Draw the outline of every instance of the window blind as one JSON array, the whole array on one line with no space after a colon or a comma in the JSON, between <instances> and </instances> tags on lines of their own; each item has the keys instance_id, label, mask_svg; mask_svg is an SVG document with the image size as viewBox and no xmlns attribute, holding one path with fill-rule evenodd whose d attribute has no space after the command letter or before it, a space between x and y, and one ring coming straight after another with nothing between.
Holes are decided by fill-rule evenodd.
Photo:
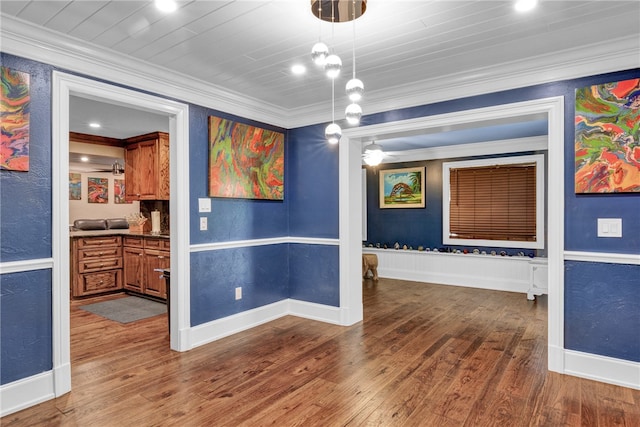
<instances>
[{"instance_id":1,"label":"window blind","mask_svg":"<svg viewBox=\"0 0 640 427\"><path fill-rule=\"evenodd\" d=\"M519 241L536 241L536 163L525 163L523 164L513 164L450 169L450 227L449 234L451 238Z\"/></svg>"}]
</instances>

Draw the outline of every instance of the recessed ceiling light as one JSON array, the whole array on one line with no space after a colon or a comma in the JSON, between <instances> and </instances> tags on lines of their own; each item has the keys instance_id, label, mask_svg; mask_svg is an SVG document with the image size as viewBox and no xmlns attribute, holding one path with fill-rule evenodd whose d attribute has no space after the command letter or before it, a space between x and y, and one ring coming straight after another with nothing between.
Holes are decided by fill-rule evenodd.
<instances>
[{"instance_id":1,"label":"recessed ceiling light","mask_svg":"<svg viewBox=\"0 0 640 427\"><path fill-rule=\"evenodd\" d=\"M86 156L83 156L79 159L83 162L88 162L89 160L90 159Z\"/></svg>"},{"instance_id":2,"label":"recessed ceiling light","mask_svg":"<svg viewBox=\"0 0 640 427\"><path fill-rule=\"evenodd\" d=\"M538 0L516 0L514 7L519 12L525 12L529 11L533 9L537 6Z\"/></svg>"},{"instance_id":3,"label":"recessed ceiling light","mask_svg":"<svg viewBox=\"0 0 640 427\"><path fill-rule=\"evenodd\" d=\"M97 122L93 122L89 123L89 125L91 128L99 128L102 126L98 123Z\"/></svg>"},{"instance_id":4,"label":"recessed ceiling light","mask_svg":"<svg viewBox=\"0 0 640 427\"><path fill-rule=\"evenodd\" d=\"M168 13L174 12L177 8L177 3L173 0L155 0L155 4L157 8L158 9L163 12Z\"/></svg>"},{"instance_id":5,"label":"recessed ceiling light","mask_svg":"<svg viewBox=\"0 0 640 427\"><path fill-rule=\"evenodd\" d=\"M306 68L304 65L300 64L296 64L291 67L291 72L295 75L301 75L306 73Z\"/></svg>"}]
</instances>

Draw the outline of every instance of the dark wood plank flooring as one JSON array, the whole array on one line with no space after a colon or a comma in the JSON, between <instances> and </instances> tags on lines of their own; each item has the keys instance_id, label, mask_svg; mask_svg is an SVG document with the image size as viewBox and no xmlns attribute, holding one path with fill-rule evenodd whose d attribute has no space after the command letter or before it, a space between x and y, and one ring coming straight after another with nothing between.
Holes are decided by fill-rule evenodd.
<instances>
[{"instance_id":1,"label":"dark wood plank flooring","mask_svg":"<svg viewBox=\"0 0 640 427\"><path fill-rule=\"evenodd\" d=\"M72 393L0 419L1 426L297 426L620 426L640 426L640 391L547 372L547 317L546 296L530 302L521 294L382 279L376 284L369 280L364 281L365 321L352 327L342 327L289 316L184 353L170 352L165 315L125 325L107 320L77 308L84 303L73 302L71 311L72 371Z\"/></svg>"}]
</instances>

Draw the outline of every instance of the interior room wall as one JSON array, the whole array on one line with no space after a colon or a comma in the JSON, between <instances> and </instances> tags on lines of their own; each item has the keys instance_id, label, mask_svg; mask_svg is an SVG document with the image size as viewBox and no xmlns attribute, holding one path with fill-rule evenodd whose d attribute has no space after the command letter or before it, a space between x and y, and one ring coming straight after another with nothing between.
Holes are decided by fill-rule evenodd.
<instances>
[{"instance_id":1,"label":"interior room wall","mask_svg":"<svg viewBox=\"0 0 640 427\"><path fill-rule=\"evenodd\" d=\"M124 204L115 204L114 180L119 179L124 180L124 174L116 176L108 172L76 172L71 169L71 173L81 173L81 200L69 200L69 216L70 226L77 219L95 219L118 218L123 218L132 213L140 212L140 202L136 201ZM88 178L106 178L108 181L108 203L89 203L88 194Z\"/></svg>"},{"instance_id":2,"label":"interior room wall","mask_svg":"<svg viewBox=\"0 0 640 427\"><path fill-rule=\"evenodd\" d=\"M367 175L367 240L363 243L375 245L379 244L383 248L385 244L391 249L396 241L402 246L407 245L415 250L419 246L432 249L436 248L467 249L475 249L484 250L488 253L493 250L497 252L505 251L508 255L514 255L523 251L525 255L544 256L547 250L537 250L517 248L488 247L478 246L470 246L443 245L443 209L442 166L443 162L470 160L479 159L475 156L410 162L387 163L374 167L366 167ZM379 202L379 179L381 170L407 168L425 166L425 208L381 209ZM538 154L546 154L546 152L525 152L521 153L507 153L503 155L490 157L515 156ZM546 198L546 181L545 183L545 200Z\"/></svg>"}]
</instances>

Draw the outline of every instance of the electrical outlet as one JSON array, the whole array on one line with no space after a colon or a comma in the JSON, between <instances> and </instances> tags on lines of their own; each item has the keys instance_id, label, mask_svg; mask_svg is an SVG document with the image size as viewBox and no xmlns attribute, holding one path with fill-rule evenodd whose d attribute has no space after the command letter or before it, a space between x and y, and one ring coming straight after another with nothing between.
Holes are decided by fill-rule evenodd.
<instances>
[{"instance_id":1,"label":"electrical outlet","mask_svg":"<svg viewBox=\"0 0 640 427\"><path fill-rule=\"evenodd\" d=\"M236 287L235 290L235 299L238 300L242 299L242 288L240 287Z\"/></svg>"},{"instance_id":2,"label":"electrical outlet","mask_svg":"<svg viewBox=\"0 0 640 427\"><path fill-rule=\"evenodd\" d=\"M200 230L202 231L206 231L208 227L207 218L208 217L200 217Z\"/></svg>"}]
</instances>

